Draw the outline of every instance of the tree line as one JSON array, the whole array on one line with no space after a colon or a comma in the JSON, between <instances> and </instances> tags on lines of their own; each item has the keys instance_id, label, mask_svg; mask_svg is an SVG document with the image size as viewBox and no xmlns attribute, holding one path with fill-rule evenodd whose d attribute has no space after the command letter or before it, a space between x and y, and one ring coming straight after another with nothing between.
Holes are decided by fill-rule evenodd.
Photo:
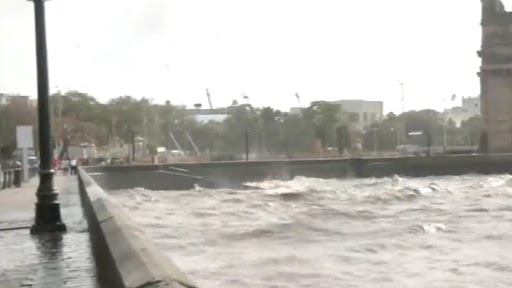
<instances>
[{"instance_id":1,"label":"tree line","mask_svg":"<svg viewBox=\"0 0 512 288\"><path fill-rule=\"evenodd\" d=\"M357 150L355 143L359 138L362 150L394 151L397 145L410 144L423 145L420 140L409 138L409 133L413 131L430 131L434 145L443 145L445 131L444 124L449 138L450 145L478 145L482 124L478 116L465 121L457 128L453 122L444 123L438 112L432 110L412 111L397 115L389 113L382 122L370 124L364 133L342 133L350 127L349 117L339 105L321 101L313 103L299 114L291 114L268 107L254 107L248 104L233 103L227 110L227 117L222 121L198 122L193 116L193 112L168 101L164 104L155 104L148 98L137 98L129 96L121 96L110 100L106 103L101 103L91 95L76 90L51 95L52 128L56 141L66 135L74 146L83 143L93 143L98 147L102 147L130 143L133 135L144 138L147 150L154 154L157 147L162 146L172 150L177 148L169 132L171 132L183 150L194 151L193 146L188 139L192 139L198 150L202 153L219 157L237 155L245 152L245 134L249 134L249 144L251 152L263 155L283 155L312 153L315 142L326 151L331 147L344 148L353 152ZM18 101L13 101L8 104L0 107L0 146L5 155L15 148L15 130L17 125L33 125L37 134L37 108ZM37 145L37 137L33 138Z\"/></svg>"}]
</instances>

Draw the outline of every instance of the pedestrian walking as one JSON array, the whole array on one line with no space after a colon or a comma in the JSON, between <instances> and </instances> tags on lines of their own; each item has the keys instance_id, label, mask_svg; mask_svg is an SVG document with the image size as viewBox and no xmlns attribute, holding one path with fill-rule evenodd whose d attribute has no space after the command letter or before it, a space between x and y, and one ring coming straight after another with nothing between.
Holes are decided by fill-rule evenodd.
<instances>
[{"instance_id":1,"label":"pedestrian walking","mask_svg":"<svg viewBox=\"0 0 512 288\"><path fill-rule=\"evenodd\" d=\"M76 158L74 158L70 160L69 163L71 175L77 175L77 162Z\"/></svg>"},{"instance_id":2,"label":"pedestrian walking","mask_svg":"<svg viewBox=\"0 0 512 288\"><path fill-rule=\"evenodd\" d=\"M52 167L55 172L57 172L59 167L59 160L57 158L53 158L52 163Z\"/></svg>"},{"instance_id":3,"label":"pedestrian walking","mask_svg":"<svg viewBox=\"0 0 512 288\"><path fill-rule=\"evenodd\" d=\"M62 172L64 176L67 176L68 175L70 171L69 172L70 168L70 160L68 159L62 161Z\"/></svg>"}]
</instances>

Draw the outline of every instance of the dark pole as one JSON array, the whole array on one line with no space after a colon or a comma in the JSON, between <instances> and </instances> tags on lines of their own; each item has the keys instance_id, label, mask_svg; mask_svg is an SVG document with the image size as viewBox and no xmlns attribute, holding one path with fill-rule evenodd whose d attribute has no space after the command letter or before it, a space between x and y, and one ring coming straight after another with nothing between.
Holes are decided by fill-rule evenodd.
<instances>
[{"instance_id":1,"label":"dark pole","mask_svg":"<svg viewBox=\"0 0 512 288\"><path fill-rule=\"evenodd\" d=\"M377 128L375 128L373 129L374 135L374 155L375 153L374 157L378 156L377 155L378 145Z\"/></svg>"},{"instance_id":2,"label":"dark pole","mask_svg":"<svg viewBox=\"0 0 512 288\"><path fill-rule=\"evenodd\" d=\"M246 161L249 161L249 132L247 129L245 132L245 151Z\"/></svg>"},{"instance_id":3,"label":"dark pole","mask_svg":"<svg viewBox=\"0 0 512 288\"><path fill-rule=\"evenodd\" d=\"M431 135L429 130L425 130L425 134L427 147L427 151L426 155L427 157L430 156L431 139Z\"/></svg>"},{"instance_id":4,"label":"dark pole","mask_svg":"<svg viewBox=\"0 0 512 288\"><path fill-rule=\"evenodd\" d=\"M131 136L132 152L132 161L135 161L136 152L135 149L136 149L135 144L135 133L132 129L131 132Z\"/></svg>"},{"instance_id":5,"label":"dark pole","mask_svg":"<svg viewBox=\"0 0 512 288\"><path fill-rule=\"evenodd\" d=\"M58 194L53 182L54 171L52 168L52 161L53 157L51 125L49 99L49 85L47 55L46 40L44 0L33 0L35 11L36 56L37 62L38 105L39 140L40 158L40 168L39 172L40 180L39 186L36 193L37 199L35 206L35 222L30 231L33 234L52 232L61 232L66 231L66 225L61 221L60 204L58 201Z\"/></svg>"},{"instance_id":6,"label":"dark pole","mask_svg":"<svg viewBox=\"0 0 512 288\"><path fill-rule=\"evenodd\" d=\"M336 145L338 152L339 157L343 156L342 155L342 147L341 127L336 127L335 130Z\"/></svg>"}]
</instances>

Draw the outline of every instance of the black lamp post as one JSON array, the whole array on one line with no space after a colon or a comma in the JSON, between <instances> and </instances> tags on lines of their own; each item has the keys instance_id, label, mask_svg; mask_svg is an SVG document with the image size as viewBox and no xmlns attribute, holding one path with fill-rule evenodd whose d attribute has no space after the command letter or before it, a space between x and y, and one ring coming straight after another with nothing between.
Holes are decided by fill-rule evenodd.
<instances>
[{"instance_id":1,"label":"black lamp post","mask_svg":"<svg viewBox=\"0 0 512 288\"><path fill-rule=\"evenodd\" d=\"M37 65L38 101L39 144L40 154L40 168L39 172L40 182L36 193L37 199L35 206L35 222L30 230L31 234L35 234L53 232L62 232L66 231L66 225L61 221L60 204L58 201L58 194L54 184L54 171L52 168L52 161L53 157L49 97L49 89L48 68L46 40L44 0L31 0L34 2L35 14L36 47Z\"/></svg>"},{"instance_id":2,"label":"black lamp post","mask_svg":"<svg viewBox=\"0 0 512 288\"><path fill-rule=\"evenodd\" d=\"M135 136L135 132L132 128L130 131L131 144L132 146L131 152L132 154L132 159L133 163L135 161L136 153L136 147Z\"/></svg>"},{"instance_id":3,"label":"black lamp post","mask_svg":"<svg viewBox=\"0 0 512 288\"><path fill-rule=\"evenodd\" d=\"M249 132L247 129L244 134L245 146L245 159L247 163L249 160Z\"/></svg>"}]
</instances>

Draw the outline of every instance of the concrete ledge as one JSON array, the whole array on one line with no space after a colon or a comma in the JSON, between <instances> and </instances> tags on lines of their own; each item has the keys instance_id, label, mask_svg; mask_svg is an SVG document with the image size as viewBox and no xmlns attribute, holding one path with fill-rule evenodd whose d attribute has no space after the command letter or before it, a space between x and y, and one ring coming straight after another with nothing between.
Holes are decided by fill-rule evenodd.
<instances>
[{"instance_id":1,"label":"concrete ledge","mask_svg":"<svg viewBox=\"0 0 512 288\"><path fill-rule=\"evenodd\" d=\"M129 217L120 206L110 200L108 196L83 169L79 168L79 181L80 195L85 215L88 222L94 256L97 264L99 278L104 287L124 288L177 287L175 288L197 287L153 242L145 237L143 231L132 223Z\"/></svg>"},{"instance_id":2,"label":"concrete ledge","mask_svg":"<svg viewBox=\"0 0 512 288\"><path fill-rule=\"evenodd\" d=\"M353 158L347 159L323 159L227 162L185 163L150 165L103 166L83 167L100 186L110 190L128 189L135 187L141 187L150 190L188 190L198 186L205 188L219 189L244 189L246 183L273 180L289 180L298 176L329 179L335 179L359 177L389 177L395 175L414 177L460 175L471 173L484 174L499 174L512 173L512 154L475 154L471 155L450 155L426 157Z\"/></svg>"},{"instance_id":3,"label":"concrete ledge","mask_svg":"<svg viewBox=\"0 0 512 288\"><path fill-rule=\"evenodd\" d=\"M244 184L251 182L256 182L270 180L290 180L297 176L321 178L342 178L357 174L352 171L349 159L326 159L322 160L290 160L234 162L189 163L149 165L103 166L89 166L83 168L100 186L110 190L126 189L140 187L150 190L189 190L197 186L214 189L244 189Z\"/></svg>"}]
</instances>

